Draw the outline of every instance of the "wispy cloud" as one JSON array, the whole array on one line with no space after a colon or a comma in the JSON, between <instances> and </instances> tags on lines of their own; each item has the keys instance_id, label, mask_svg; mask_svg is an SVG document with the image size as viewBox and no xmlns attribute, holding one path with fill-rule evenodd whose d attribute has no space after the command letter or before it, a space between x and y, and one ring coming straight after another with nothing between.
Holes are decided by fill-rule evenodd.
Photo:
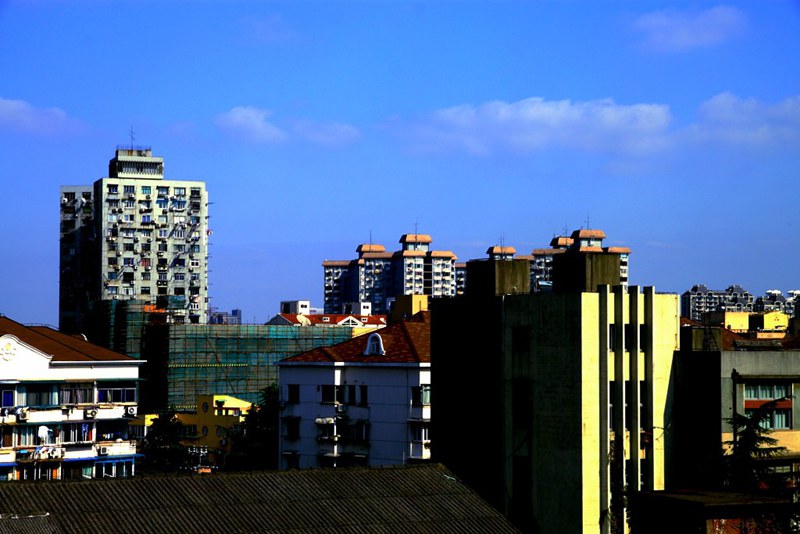
<instances>
[{"instance_id":1,"label":"wispy cloud","mask_svg":"<svg viewBox=\"0 0 800 534\"><path fill-rule=\"evenodd\" d=\"M698 115L699 121L688 128L685 133L690 142L721 143L743 146L800 146L800 96L793 96L774 104L763 103L751 98L746 100L728 92L716 95L700 105Z\"/></svg>"},{"instance_id":2,"label":"wispy cloud","mask_svg":"<svg viewBox=\"0 0 800 534\"><path fill-rule=\"evenodd\" d=\"M215 124L220 128L233 136L247 141L259 143L273 143L283 141L287 135L279 128L267 120L271 113L271 111L250 106L237 106L227 112L220 114L216 117Z\"/></svg>"},{"instance_id":3,"label":"wispy cloud","mask_svg":"<svg viewBox=\"0 0 800 534\"><path fill-rule=\"evenodd\" d=\"M351 125L340 123L319 123L306 120L301 120L293 123L293 132L299 137L316 144L327 146L340 146L348 144L356 140L360 137L360 133L358 129Z\"/></svg>"},{"instance_id":4,"label":"wispy cloud","mask_svg":"<svg viewBox=\"0 0 800 534\"><path fill-rule=\"evenodd\" d=\"M58 108L38 108L23 100L4 99L0 96L0 130L5 129L15 132L38 135L50 135L79 132L86 127L79 120L69 117L66 112Z\"/></svg>"},{"instance_id":5,"label":"wispy cloud","mask_svg":"<svg viewBox=\"0 0 800 534\"><path fill-rule=\"evenodd\" d=\"M460 149L476 154L490 154L499 150L526 152L555 148L567 148L591 151L640 153L660 149L665 141L665 134L672 120L667 106L656 104L620 105L609 99L580 102L566 100L550 101L535 97L515 102L494 101L476 105L462 105L436 111L414 124L402 127L405 134L413 137L413 144L419 149L436 151L450 149Z\"/></svg>"},{"instance_id":6,"label":"wispy cloud","mask_svg":"<svg viewBox=\"0 0 800 534\"><path fill-rule=\"evenodd\" d=\"M729 6L719 6L704 10L681 11L675 10L658 11L643 15L634 21L632 29L641 33L644 39L644 46L648 49L661 52L672 52L717 45L740 35L745 29L747 22L745 14L739 9Z\"/></svg>"},{"instance_id":7,"label":"wispy cloud","mask_svg":"<svg viewBox=\"0 0 800 534\"><path fill-rule=\"evenodd\" d=\"M245 141L257 143L274 143L292 140L304 141L316 144L332 147L346 145L360 138L360 131L355 127L347 124L335 122L318 122L305 119L293 119L286 121L286 126L280 126L270 120L272 111L251 106L238 106L227 112L218 115L215 120L216 125L231 136Z\"/></svg>"}]
</instances>

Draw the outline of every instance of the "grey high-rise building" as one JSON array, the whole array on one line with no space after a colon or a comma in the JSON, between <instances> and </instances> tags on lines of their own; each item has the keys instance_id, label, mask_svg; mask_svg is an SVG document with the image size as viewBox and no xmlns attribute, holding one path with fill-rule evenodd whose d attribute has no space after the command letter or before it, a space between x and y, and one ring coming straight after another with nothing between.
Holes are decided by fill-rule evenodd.
<instances>
[{"instance_id":1,"label":"grey high-rise building","mask_svg":"<svg viewBox=\"0 0 800 534\"><path fill-rule=\"evenodd\" d=\"M63 332L76 333L104 327L102 318L113 314L115 300L134 300L143 302L152 313L162 313L167 322L206 323L208 307L207 279L208 239L208 197L204 181L164 180L164 159L153 155L150 147L117 147L115 157L110 160L108 176L95 181L91 186L61 186L59 327Z\"/></svg>"}]
</instances>

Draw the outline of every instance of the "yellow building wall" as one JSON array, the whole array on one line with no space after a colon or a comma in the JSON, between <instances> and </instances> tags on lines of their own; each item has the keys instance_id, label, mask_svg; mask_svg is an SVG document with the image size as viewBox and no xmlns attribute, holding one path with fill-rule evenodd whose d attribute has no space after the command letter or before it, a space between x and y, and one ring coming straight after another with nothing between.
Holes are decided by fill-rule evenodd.
<instances>
[{"instance_id":1,"label":"yellow building wall","mask_svg":"<svg viewBox=\"0 0 800 534\"><path fill-rule=\"evenodd\" d=\"M786 331L789 326L789 316L784 313L776 311L768 312L763 314L763 330Z\"/></svg>"},{"instance_id":2,"label":"yellow building wall","mask_svg":"<svg viewBox=\"0 0 800 534\"><path fill-rule=\"evenodd\" d=\"M235 426L243 423L246 415L251 408L252 404L232 396L222 395L200 395L197 399L197 413L177 413L177 419L184 425L195 425L197 429L197 439L186 443L187 445L204 446L211 450L221 449L222 450L230 450L230 441L227 437L227 432Z\"/></svg>"},{"instance_id":3,"label":"yellow building wall","mask_svg":"<svg viewBox=\"0 0 800 534\"><path fill-rule=\"evenodd\" d=\"M599 452L601 436L600 420L598 416L598 400L600 396L600 361L599 312L600 302L597 293L581 293L581 330L582 334L581 347L582 356L581 369L581 405L583 425L582 430L582 528L585 533L597 533L601 511L600 494L598 490L601 484L600 473L601 469L607 469L607 465L601 465Z\"/></svg>"}]
</instances>

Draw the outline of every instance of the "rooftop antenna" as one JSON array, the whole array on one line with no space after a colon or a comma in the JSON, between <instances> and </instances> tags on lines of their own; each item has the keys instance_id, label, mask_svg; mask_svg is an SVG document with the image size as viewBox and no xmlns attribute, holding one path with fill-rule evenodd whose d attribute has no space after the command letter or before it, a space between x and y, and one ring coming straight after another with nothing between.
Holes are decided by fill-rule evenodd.
<instances>
[{"instance_id":1,"label":"rooftop antenna","mask_svg":"<svg viewBox=\"0 0 800 534\"><path fill-rule=\"evenodd\" d=\"M134 150L135 144L135 132L133 128L133 125L131 125L129 133L131 145L131 150Z\"/></svg>"},{"instance_id":2,"label":"rooftop antenna","mask_svg":"<svg viewBox=\"0 0 800 534\"><path fill-rule=\"evenodd\" d=\"M568 226L565 222L563 229L563 233L562 235L566 237L568 236Z\"/></svg>"},{"instance_id":3,"label":"rooftop antenna","mask_svg":"<svg viewBox=\"0 0 800 534\"><path fill-rule=\"evenodd\" d=\"M590 229L590 219L588 214L587 213L586 222L586 228L587 230Z\"/></svg>"},{"instance_id":4,"label":"rooftop antenna","mask_svg":"<svg viewBox=\"0 0 800 534\"><path fill-rule=\"evenodd\" d=\"M414 226L414 232L416 236L418 233L418 217L415 221Z\"/></svg>"}]
</instances>

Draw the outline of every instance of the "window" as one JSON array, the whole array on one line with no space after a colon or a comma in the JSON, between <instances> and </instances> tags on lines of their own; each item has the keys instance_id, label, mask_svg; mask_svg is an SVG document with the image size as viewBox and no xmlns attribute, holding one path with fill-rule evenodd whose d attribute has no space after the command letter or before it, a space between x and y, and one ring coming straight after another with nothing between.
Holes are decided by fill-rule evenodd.
<instances>
[{"instance_id":1,"label":"window","mask_svg":"<svg viewBox=\"0 0 800 534\"><path fill-rule=\"evenodd\" d=\"M385 352L381 336L376 333L371 333L367 340L367 345L364 354L365 356L374 355L385 355Z\"/></svg>"},{"instance_id":2,"label":"window","mask_svg":"<svg viewBox=\"0 0 800 534\"><path fill-rule=\"evenodd\" d=\"M287 402L290 404L298 404L300 401L300 388L299 384L289 384L287 387Z\"/></svg>"},{"instance_id":3,"label":"window","mask_svg":"<svg viewBox=\"0 0 800 534\"><path fill-rule=\"evenodd\" d=\"M164 198L157 198L156 203L157 207L163 209L167 209L169 204L169 203L168 199Z\"/></svg>"},{"instance_id":4,"label":"window","mask_svg":"<svg viewBox=\"0 0 800 534\"><path fill-rule=\"evenodd\" d=\"M178 244L174 245L174 251L178 253L183 253L185 250L185 245L181 244Z\"/></svg>"},{"instance_id":5,"label":"window","mask_svg":"<svg viewBox=\"0 0 800 534\"><path fill-rule=\"evenodd\" d=\"M134 264L134 258L130 257L127 257L123 258L123 265L126 266L133 266Z\"/></svg>"},{"instance_id":6,"label":"window","mask_svg":"<svg viewBox=\"0 0 800 534\"><path fill-rule=\"evenodd\" d=\"M169 230L167 229L159 229L158 233L158 237L161 238L167 238L169 235Z\"/></svg>"},{"instance_id":7,"label":"window","mask_svg":"<svg viewBox=\"0 0 800 534\"><path fill-rule=\"evenodd\" d=\"M184 281L185 279L185 273L175 273L174 278L175 281Z\"/></svg>"},{"instance_id":8,"label":"window","mask_svg":"<svg viewBox=\"0 0 800 534\"><path fill-rule=\"evenodd\" d=\"M92 442L92 425L88 423L67 423L62 426L61 441L64 443L69 443Z\"/></svg>"},{"instance_id":9,"label":"window","mask_svg":"<svg viewBox=\"0 0 800 534\"><path fill-rule=\"evenodd\" d=\"M144 224L148 224L152 222L151 215L147 214L143 214L141 218L141 222Z\"/></svg>"},{"instance_id":10,"label":"window","mask_svg":"<svg viewBox=\"0 0 800 534\"><path fill-rule=\"evenodd\" d=\"M791 384L787 383L747 383L745 386L745 400L771 400L791 397Z\"/></svg>"},{"instance_id":11,"label":"window","mask_svg":"<svg viewBox=\"0 0 800 534\"><path fill-rule=\"evenodd\" d=\"M285 439L290 440L298 440L300 437L300 417L287 417L283 419L285 432Z\"/></svg>"},{"instance_id":12,"label":"window","mask_svg":"<svg viewBox=\"0 0 800 534\"><path fill-rule=\"evenodd\" d=\"M160 187L157 187L157 194L160 195L165 196L169 195L169 187L162 186L158 186Z\"/></svg>"},{"instance_id":13,"label":"window","mask_svg":"<svg viewBox=\"0 0 800 534\"><path fill-rule=\"evenodd\" d=\"M430 385L422 385L411 388L412 392L412 406L421 406L430 405Z\"/></svg>"},{"instance_id":14,"label":"window","mask_svg":"<svg viewBox=\"0 0 800 534\"><path fill-rule=\"evenodd\" d=\"M355 384L346 386L347 390L346 400L346 404L351 405L356 405L356 393L357 389Z\"/></svg>"},{"instance_id":15,"label":"window","mask_svg":"<svg viewBox=\"0 0 800 534\"><path fill-rule=\"evenodd\" d=\"M428 422L412 422L409 423L411 434L411 440L414 442L420 442L424 443L430 441L430 430Z\"/></svg>"},{"instance_id":16,"label":"window","mask_svg":"<svg viewBox=\"0 0 800 534\"><path fill-rule=\"evenodd\" d=\"M141 189L142 194L151 194L151 186L142 186Z\"/></svg>"},{"instance_id":17,"label":"window","mask_svg":"<svg viewBox=\"0 0 800 534\"><path fill-rule=\"evenodd\" d=\"M140 293L143 295L150 295L151 293L151 288L148 286L142 286L140 290ZM149 277L149 272L148 274L148 279Z\"/></svg>"},{"instance_id":18,"label":"window","mask_svg":"<svg viewBox=\"0 0 800 534\"><path fill-rule=\"evenodd\" d=\"M60 386L59 391L59 404L64 405L71 404L90 403L94 403L93 384L91 383L68 383Z\"/></svg>"},{"instance_id":19,"label":"window","mask_svg":"<svg viewBox=\"0 0 800 534\"><path fill-rule=\"evenodd\" d=\"M97 390L97 398L99 403L136 402L136 384L132 382L114 382L98 383Z\"/></svg>"},{"instance_id":20,"label":"window","mask_svg":"<svg viewBox=\"0 0 800 534\"><path fill-rule=\"evenodd\" d=\"M178 238L185 238L186 233L185 230L181 229L176 229L173 233L173 237Z\"/></svg>"},{"instance_id":21,"label":"window","mask_svg":"<svg viewBox=\"0 0 800 534\"><path fill-rule=\"evenodd\" d=\"M325 404L344 403L344 394L345 390L344 387L329 385L320 385L321 397L321 403Z\"/></svg>"},{"instance_id":22,"label":"window","mask_svg":"<svg viewBox=\"0 0 800 534\"><path fill-rule=\"evenodd\" d=\"M368 404L368 386L366 385L360 385L360 403L358 403L362 406L367 406Z\"/></svg>"},{"instance_id":23,"label":"window","mask_svg":"<svg viewBox=\"0 0 800 534\"><path fill-rule=\"evenodd\" d=\"M186 188L184 187L175 187L174 191L176 196L185 196L186 194Z\"/></svg>"},{"instance_id":24,"label":"window","mask_svg":"<svg viewBox=\"0 0 800 534\"><path fill-rule=\"evenodd\" d=\"M116 184L108 184L107 187L107 193L110 194L117 194L118 192L118 185Z\"/></svg>"},{"instance_id":25,"label":"window","mask_svg":"<svg viewBox=\"0 0 800 534\"><path fill-rule=\"evenodd\" d=\"M180 267L185 267L185 259L181 258L178 258L173 261L173 267L177 267L182 268Z\"/></svg>"},{"instance_id":26,"label":"window","mask_svg":"<svg viewBox=\"0 0 800 534\"><path fill-rule=\"evenodd\" d=\"M52 406L57 404L57 401L54 397L53 385L49 384L29 384L26 389L26 400L25 404L29 406Z\"/></svg>"},{"instance_id":27,"label":"window","mask_svg":"<svg viewBox=\"0 0 800 534\"><path fill-rule=\"evenodd\" d=\"M9 390L2 390L2 407L11 407L15 406L15 393L13 389Z\"/></svg>"},{"instance_id":28,"label":"window","mask_svg":"<svg viewBox=\"0 0 800 534\"><path fill-rule=\"evenodd\" d=\"M133 200L124 200L123 203L123 207L126 208L135 208L135 201Z\"/></svg>"},{"instance_id":29,"label":"window","mask_svg":"<svg viewBox=\"0 0 800 534\"><path fill-rule=\"evenodd\" d=\"M124 193L127 194L135 194L135 186L131 185L124 185L123 188Z\"/></svg>"},{"instance_id":30,"label":"window","mask_svg":"<svg viewBox=\"0 0 800 534\"><path fill-rule=\"evenodd\" d=\"M791 409L777 408L776 409L767 409L765 415L760 424L762 428L771 430L780 429L791 429ZM756 409L745 408L745 415L749 417L755 413Z\"/></svg>"}]
</instances>

